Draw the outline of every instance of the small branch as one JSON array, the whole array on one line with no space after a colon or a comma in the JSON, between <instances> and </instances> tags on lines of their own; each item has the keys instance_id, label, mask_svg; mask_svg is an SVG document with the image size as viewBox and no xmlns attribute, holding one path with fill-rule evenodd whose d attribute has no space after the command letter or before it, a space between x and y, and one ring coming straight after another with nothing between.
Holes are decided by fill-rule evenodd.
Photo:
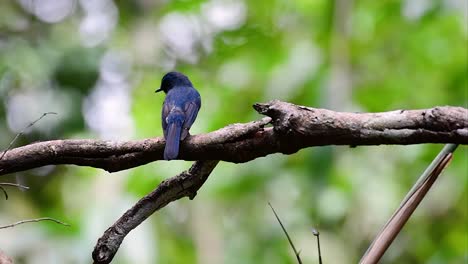
<instances>
[{"instance_id":1,"label":"small branch","mask_svg":"<svg viewBox=\"0 0 468 264\"><path fill-rule=\"evenodd\" d=\"M261 120L243 124L234 124L210 133L192 136L181 142L179 160L220 160L238 163L245 162L274 153L292 154L306 147L330 145L360 145L442 143L468 144L468 109L460 107L438 107L421 110L402 110L379 113L348 113L305 107L279 101L272 101L268 103L253 105L259 113L270 116ZM58 140L35 143L10 150L0 162L0 175L26 170L46 165L69 164L99 168L112 172L128 169L163 159L164 139L159 137L149 139L130 141L74 140ZM263 128L271 122L274 127Z\"/></svg>"},{"instance_id":2,"label":"small branch","mask_svg":"<svg viewBox=\"0 0 468 264\"><path fill-rule=\"evenodd\" d=\"M171 202L186 197L190 199L194 199L197 193L219 161L213 160L211 161L196 161L189 170L185 171L178 175L161 182L156 189L141 199L109 228L104 233L97 243L93 251L92 256L95 263L110 263L118 250L123 240L128 233L135 228L156 211L164 207Z\"/></svg>"},{"instance_id":3,"label":"small branch","mask_svg":"<svg viewBox=\"0 0 468 264\"><path fill-rule=\"evenodd\" d=\"M319 231L314 228L312 231L313 235L317 237L317 244L318 254L319 264L322 264L321 247L320 246L320 237L319 239L320 234Z\"/></svg>"},{"instance_id":4,"label":"small branch","mask_svg":"<svg viewBox=\"0 0 468 264\"><path fill-rule=\"evenodd\" d=\"M19 184L13 183L0 183L0 190L2 190L5 196L5 199L8 200L8 195L7 191L1 186L12 186L25 189L29 189L29 187Z\"/></svg>"},{"instance_id":5,"label":"small branch","mask_svg":"<svg viewBox=\"0 0 468 264\"><path fill-rule=\"evenodd\" d=\"M19 187L17 188L28 190L29 188L30 187L26 186L20 184L14 183L0 183L0 186L4 186Z\"/></svg>"},{"instance_id":6,"label":"small branch","mask_svg":"<svg viewBox=\"0 0 468 264\"><path fill-rule=\"evenodd\" d=\"M3 226L0 226L0 229L4 229L9 228L26 223L36 222L45 221L50 221L66 226L70 226L69 224L62 222L53 218L48 217L44 217L44 218L31 219L19 221L15 223Z\"/></svg>"},{"instance_id":7,"label":"small branch","mask_svg":"<svg viewBox=\"0 0 468 264\"><path fill-rule=\"evenodd\" d=\"M442 171L448 164L452 158L453 153L458 146L455 144L447 144L420 177L404 199L398 209L396 210L382 230L375 239L359 263L366 264L373 264L378 263L380 259L394 240L417 207Z\"/></svg>"},{"instance_id":8,"label":"small branch","mask_svg":"<svg viewBox=\"0 0 468 264\"><path fill-rule=\"evenodd\" d=\"M36 123L49 114L57 114L53 112L47 112L45 113L44 113L37 119L32 122L16 135L13 139L9 144L7 148L2 153L0 157L0 161L3 159L6 154L11 148L15 141L23 134L25 130L31 127ZM8 200L8 195L7 191L2 187L4 186L14 186L19 188L28 189L30 188L19 184L11 183L0 183L0 189L4 194L5 195L5 199ZM4 169L0 167L0 174L3 170Z\"/></svg>"},{"instance_id":9,"label":"small branch","mask_svg":"<svg viewBox=\"0 0 468 264\"><path fill-rule=\"evenodd\" d=\"M0 190L2 190L3 194L4 192L5 198L7 201L8 199L8 194L6 190L0 185Z\"/></svg>"},{"instance_id":10,"label":"small branch","mask_svg":"<svg viewBox=\"0 0 468 264\"><path fill-rule=\"evenodd\" d=\"M14 143L20 136L24 134L25 131L43 118L47 115L54 114L58 114L54 112L47 112L45 113L44 113L37 119L32 122L17 134L16 135L7 148L8 149L5 149L0 157L0 160L2 160L6 154L11 148Z\"/></svg>"},{"instance_id":11,"label":"small branch","mask_svg":"<svg viewBox=\"0 0 468 264\"><path fill-rule=\"evenodd\" d=\"M289 243L292 248L297 260L299 264L302 264L302 261L299 255L299 253L296 249L293 242L292 241L288 233L280 219L276 212L272 206L271 203L268 203L281 227L286 236Z\"/></svg>"}]
</instances>

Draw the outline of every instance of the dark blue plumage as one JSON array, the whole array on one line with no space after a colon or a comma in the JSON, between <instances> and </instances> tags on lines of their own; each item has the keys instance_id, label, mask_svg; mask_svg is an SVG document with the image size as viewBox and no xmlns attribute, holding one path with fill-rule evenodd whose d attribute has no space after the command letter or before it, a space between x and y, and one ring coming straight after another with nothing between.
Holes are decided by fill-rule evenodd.
<instances>
[{"instance_id":1,"label":"dark blue plumage","mask_svg":"<svg viewBox=\"0 0 468 264\"><path fill-rule=\"evenodd\" d=\"M162 112L162 126L166 143L164 154L164 160L171 160L177 158L179 150L179 144L181 140L184 140L189 133L189 130L196 118L201 105L201 100L200 95L193 86L188 77L181 73L177 72L168 72L162 79L160 89L156 90L156 92L164 91L166 93L166 97L164 101Z\"/></svg>"}]
</instances>

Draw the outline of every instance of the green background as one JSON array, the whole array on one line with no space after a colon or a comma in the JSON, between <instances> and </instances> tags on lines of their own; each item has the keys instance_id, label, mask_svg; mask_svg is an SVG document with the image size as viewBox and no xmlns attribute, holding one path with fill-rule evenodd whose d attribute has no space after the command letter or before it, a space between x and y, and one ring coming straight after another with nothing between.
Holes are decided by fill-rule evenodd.
<instances>
[{"instance_id":1,"label":"green background","mask_svg":"<svg viewBox=\"0 0 468 264\"><path fill-rule=\"evenodd\" d=\"M58 112L41 120L16 141L14 146L52 139L86 138L126 140L161 136L160 113L164 95L154 94L164 73L175 69L188 75L202 96L202 107L191 134L207 133L233 123L257 120L262 117L252 109L252 104L277 99L298 104L341 111L371 112L434 107L439 105L468 106L468 3L462 0L380 1L323 1L318 0L236 1L225 0L187 1L10 1L0 1L0 148L6 148L15 135L44 112ZM308 148L289 156L275 154L243 164L220 163L193 201L182 199L171 204L152 216L126 238L113 263L296 263L290 247L267 203L271 202L284 222L305 263L318 263L314 227L320 231L324 263L357 263L375 236L421 173L443 146L426 144L412 146L332 147ZM130 170L110 174L98 169L73 166L50 166L4 176L0 180L21 183L30 187L28 191L8 189L10 200L0 200L0 226L24 219L49 216L71 224L69 228L50 223L27 224L0 231L0 248L18 263L90 263L93 246L103 231L141 197L155 188L159 182L188 168L191 163L182 161L159 161ZM466 263L468 259L468 150L464 145L458 149L450 166L441 176L384 257L382 263Z\"/></svg>"}]
</instances>

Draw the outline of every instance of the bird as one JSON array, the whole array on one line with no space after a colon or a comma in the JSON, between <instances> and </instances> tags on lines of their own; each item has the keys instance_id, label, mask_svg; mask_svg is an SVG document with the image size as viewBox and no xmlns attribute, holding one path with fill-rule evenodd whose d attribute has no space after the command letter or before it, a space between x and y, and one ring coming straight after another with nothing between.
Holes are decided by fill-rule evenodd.
<instances>
[{"instance_id":1,"label":"bird","mask_svg":"<svg viewBox=\"0 0 468 264\"><path fill-rule=\"evenodd\" d=\"M161 114L163 131L166 142L164 153L164 160L171 160L176 159L179 153L179 149L180 141L185 139L189 134L189 130L194 122L201 107L201 98L199 93L193 86L193 85L187 76L179 72L173 71L164 75L162 79L160 88L155 91L156 93L163 91L166 95L163 105Z\"/></svg>"}]
</instances>

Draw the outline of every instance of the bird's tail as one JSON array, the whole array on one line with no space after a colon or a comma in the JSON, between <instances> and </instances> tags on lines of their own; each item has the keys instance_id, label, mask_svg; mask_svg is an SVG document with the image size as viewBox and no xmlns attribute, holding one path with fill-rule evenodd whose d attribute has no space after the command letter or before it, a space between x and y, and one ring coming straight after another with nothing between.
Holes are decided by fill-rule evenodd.
<instances>
[{"instance_id":1,"label":"bird's tail","mask_svg":"<svg viewBox=\"0 0 468 264\"><path fill-rule=\"evenodd\" d=\"M167 132L166 143L164 153L164 159L167 160L171 160L177 158L179 150L179 148L181 133L183 122L183 118L176 118L178 117L172 118L170 117L168 121Z\"/></svg>"}]
</instances>

